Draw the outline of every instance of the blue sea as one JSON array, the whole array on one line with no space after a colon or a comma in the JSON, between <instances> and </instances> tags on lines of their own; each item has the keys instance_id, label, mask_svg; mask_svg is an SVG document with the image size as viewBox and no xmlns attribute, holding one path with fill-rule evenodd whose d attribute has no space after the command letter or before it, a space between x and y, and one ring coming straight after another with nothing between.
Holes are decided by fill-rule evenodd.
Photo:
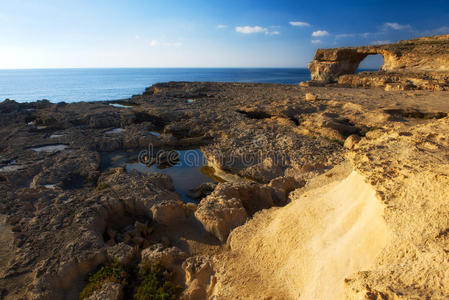
<instances>
[{"instance_id":1,"label":"blue sea","mask_svg":"<svg viewBox=\"0 0 449 300\"><path fill-rule=\"evenodd\" d=\"M309 70L304 68L296 69L291 68L281 69L270 68L264 69L242 69L232 68L214 69L210 68L198 69L185 68L171 69L137 68L109 69L38 69L16 70L0 70L0 100L9 99L24 102L47 99L53 102L99 101L124 99L143 92L145 88L159 82L178 81L201 81L226 82L271 83L294 84L311 79Z\"/></svg>"}]
</instances>

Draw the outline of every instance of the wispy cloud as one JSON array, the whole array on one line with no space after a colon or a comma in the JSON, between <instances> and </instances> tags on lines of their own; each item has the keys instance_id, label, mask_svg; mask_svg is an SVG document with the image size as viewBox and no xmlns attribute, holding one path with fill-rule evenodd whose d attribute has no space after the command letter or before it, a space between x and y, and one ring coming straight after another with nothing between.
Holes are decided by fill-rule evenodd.
<instances>
[{"instance_id":1,"label":"wispy cloud","mask_svg":"<svg viewBox=\"0 0 449 300\"><path fill-rule=\"evenodd\" d=\"M341 34L337 34L335 35L335 39L351 38L357 37L359 35L355 33L343 33Z\"/></svg>"},{"instance_id":2,"label":"wispy cloud","mask_svg":"<svg viewBox=\"0 0 449 300\"><path fill-rule=\"evenodd\" d=\"M280 33L280 31L266 31L265 34L268 35L279 35Z\"/></svg>"},{"instance_id":3,"label":"wispy cloud","mask_svg":"<svg viewBox=\"0 0 449 300\"><path fill-rule=\"evenodd\" d=\"M393 42L389 40L388 40L379 40L371 42L372 45L378 45L389 44Z\"/></svg>"},{"instance_id":4,"label":"wispy cloud","mask_svg":"<svg viewBox=\"0 0 449 300\"><path fill-rule=\"evenodd\" d=\"M363 38L367 38L372 35L374 35L377 33L371 33L367 32L363 33L346 33L334 35L336 39L351 38L359 37Z\"/></svg>"},{"instance_id":5,"label":"wispy cloud","mask_svg":"<svg viewBox=\"0 0 449 300\"><path fill-rule=\"evenodd\" d=\"M393 29L394 30L398 30L411 29L411 26L407 24L408 25L402 25L398 23L394 22L387 22L383 24L382 27L383 30Z\"/></svg>"},{"instance_id":6,"label":"wispy cloud","mask_svg":"<svg viewBox=\"0 0 449 300\"><path fill-rule=\"evenodd\" d=\"M300 21L291 21L288 23L292 26L299 27L307 27L312 26L309 23Z\"/></svg>"},{"instance_id":7,"label":"wispy cloud","mask_svg":"<svg viewBox=\"0 0 449 300\"><path fill-rule=\"evenodd\" d=\"M388 39L393 31L406 30L413 35L411 37L417 37L449 34L449 26L444 26L432 29L422 30L415 29L409 24L405 25L394 22L387 22L382 24L377 32L353 33L343 33L335 35L335 41L338 41L339 39L352 38L361 38L374 40L369 43L375 45L386 44L394 42Z\"/></svg>"},{"instance_id":8,"label":"wispy cloud","mask_svg":"<svg viewBox=\"0 0 449 300\"><path fill-rule=\"evenodd\" d=\"M226 25L220 24L215 27L218 29L225 29L229 27Z\"/></svg>"},{"instance_id":9,"label":"wispy cloud","mask_svg":"<svg viewBox=\"0 0 449 300\"><path fill-rule=\"evenodd\" d=\"M245 34L264 33L266 34L264 35L279 35L280 33L280 31L272 31L267 28L259 26L237 26L236 28L235 26L235 31L239 33Z\"/></svg>"},{"instance_id":10,"label":"wispy cloud","mask_svg":"<svg viewBox=\"0 0 449 300\"><path fill-rule=\"evenodd\" d=\"M438 28L427 30L419 31L415 32L419 35L424 36L440 35L449 34L449 27L447 26L443 26Z\"/></svg>"},{"instance_id":11,"label":"wispy cloud","mask_svg":"<svg viewBox=\"0 0 449 300\"><path fill-rule=\"evenodd\" d=\"M152 47L156 47L160 46L165 47L173 47L177 48L182 46L182 43L180 42L163 42L156 40L152 40L149 42L149 46Z\"/></svg>"},{"instance_id":12,"label":"wispy cloud","mask_svg":"<svg viewBox=\"0 0 449 300\"><path fill-rule=\"evenodd\" d=\"M238 26L235 28L236 32L238 32L244 34L251 34L256 33L267 32L268 30L269 29L259 26Z\"/></svg>"},{"instance_id":13,"label":"wispy cloud","mask_svg":"<svg viewBox=\"0 0 449 300\"><path fill-rule=\"evenodd\" d=\"M317 44L321 43L321 40L317 39L314 39L312 40L311 41L312 44Z\"/></svg>"},{"instance_id":14,"label":"wispy cloud","mask_svg":"<svg viewBox=\"0 0 449 300\"><path fill-rule=\"evenodd\" d=\"M319 31L314 31L312 34L313 37L321 37L328 36L329 34L329 32L325 30L317 30Z\"/></svg>"},{"instance_id":15,"label":"wispy cloud","mask_svg":"<svg viewBox=\"0 0 449 300\"><path fill-rule=\"evenodd\" d=\"M387 22L382 24L377 32L352 33L346 33L336 34L335 37L336 40L348 38L362 38L366 39L371 38L380 38L388 33L389 31L394 30L400 30L409 29L410 31L414 31L410 25L404 25L394 22ZM378 40L371 43L382 42L384 42L382 40ZM391 41L387 41L387 43L389 42ZM449 29L449 27L446 28Z\"/></svg>"}]
</instances>

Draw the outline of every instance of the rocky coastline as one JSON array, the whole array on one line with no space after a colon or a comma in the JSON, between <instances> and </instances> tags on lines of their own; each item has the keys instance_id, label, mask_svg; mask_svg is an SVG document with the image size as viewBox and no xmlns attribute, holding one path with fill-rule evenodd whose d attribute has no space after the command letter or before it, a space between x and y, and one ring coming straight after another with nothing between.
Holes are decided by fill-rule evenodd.
<instances>
[{"instance_id":1,"label":"rocky coastline","mask_svg":"<svg viewBox=\"0 0 449 300\"><path fill-rule=\"evenodd\" d=\"M91 273L113 262L130 269L154 263L171 272L170 281L181 289L176 295L181 299L327 299L444 299L449 295L449 95L449 36L439 36L380 46L319 50L310 66L312 81L298 85L195 82L173 82L156 84L129 99L107 102L51 103L45 100L22 104L9 99L0 103L0 278L0 299L79 299ZM174 157L174 165L181 163L200 169L208 182L190 187L189 202L183 198L169 173L143 172L127 169L128 164L157 159L170 162L170 151L195 150L204 156L205 162ZM134 276L129 275L125 280L105 280L84 299L132 299ZM378 53L384 55L385 63L380 72L353 74L364 57ZM160 169L176 167L161 163ZM151 156L155 150L164 155Z\"/></svg>"}]
</instances>

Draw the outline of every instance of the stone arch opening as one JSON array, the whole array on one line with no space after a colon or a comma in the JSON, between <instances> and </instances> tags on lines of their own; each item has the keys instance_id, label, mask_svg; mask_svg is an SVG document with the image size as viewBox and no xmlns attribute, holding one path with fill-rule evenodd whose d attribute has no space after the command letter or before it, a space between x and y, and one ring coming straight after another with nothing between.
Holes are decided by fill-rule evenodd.
<instances>
[{"instance_id":1,"label":"stone arch opening","mask_svg":"<svg viewBox=\"0 0 449 300\"><path fill-rule=\"evenodd\" d=\"M357 69L355 73L357 74L358 73L364 71L380 71L384 63L384 57L380 54L368 54L359 64Z\"/></svg>"}]
</instances>

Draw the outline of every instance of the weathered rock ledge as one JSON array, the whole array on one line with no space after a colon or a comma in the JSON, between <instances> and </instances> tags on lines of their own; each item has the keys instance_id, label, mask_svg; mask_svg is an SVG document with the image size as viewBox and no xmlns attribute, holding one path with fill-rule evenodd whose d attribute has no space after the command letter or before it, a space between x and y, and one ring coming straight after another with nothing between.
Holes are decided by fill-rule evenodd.
<instances>
[{"instance_id":1,"label":"weathered rock ledge","mask_svg":"<svg viewBox=\"0 0 449 300\"><path fill-rule=\"evenodd\" d=\"M422 89L427 90L449 90L449 35L420 38L399 42L394 44L330 49L318 49L313 60L309 65L312 81L304 84L309 86L337 82L342 85L357 87L381 87L391 90ZM381 54L385 58L380 72L354 74L360 64L367 56Z\"/></svg>"}]
</instances>

